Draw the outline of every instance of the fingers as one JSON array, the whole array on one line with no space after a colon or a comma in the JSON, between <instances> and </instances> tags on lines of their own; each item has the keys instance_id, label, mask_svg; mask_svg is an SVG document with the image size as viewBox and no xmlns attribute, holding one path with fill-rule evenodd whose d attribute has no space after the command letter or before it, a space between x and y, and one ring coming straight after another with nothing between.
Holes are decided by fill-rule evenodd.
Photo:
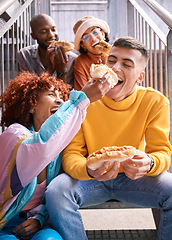
<instances>
[{"instance_id":1,"label":"fingers","mask_svg":"<svg viewBox=\"0 0 172 240\"><path fill-rule=\"evenodd\" d=\"M131 178L131 179L135 180L142 177L149 171L150 167L150 161L147 157L139 155L135 155L133 159L129 159L121 163L121 165L127 177Z\"/></svg>"},{"instance_id":2,"label":"fingers","mask_svg":"<svg viewBox=\"0 0 172 240\"><path fill-rule=\"evenodd\" d=\"M58 73L62 73L66 71L66 69L68 61L68 57L66 53L62 47L58 46L56 47L55 48L55 52L54 61L55 71Z\"/></svg>"},{"instance_id":3,"label":"fingers","mask_svg":"<svg viewBox=\"0 0 172 240\"><path fill-rule=\"evenodd\" d=\"M111 167L109 170L110 162L105 162L99 169L95 170L88 169L89 174L95 178L96 180L101 181L105 181L110 180L116 178L116 177L118 174L120 166L120 163L119 162L115 162Z\"/></svg>"},{"instance_id":4,"label":"fingers","mask_svg":"<svg viewBox=\"0 0 172 240\"><path fill-rule=\"evenodd\" d=\"M51 54L58 55L62 56L65 60L68 60L67 55L63 47L61 46L54 46L56 47L50 46L52 47L48 47L47 50L47 54Z\"/></svg>"},{"instance_id":5,"label":"fingers","mask_svg":"<svg viewBox=\"0 0 172 240\"><path fill-rule=\"evenodd\" d=\"M105 74L103 78L98 81L93 80L95 79L90 79L85 85L82 89L83 93L84 91L85 93L90 100L90 102L92 102L96 101L100 99L111 89L111 85L109 81L109 74Z\"/></svg>"},{"instance_id":6,"label":"fingers","mask_svg":"<svg viewBox=\"0 0 172 240\"><path fill-rule=\"evenodd\" d=\"M101 90L103 94L103 95L107 92L112 88L111 82L111 78L109 73L107 73L102 77L104 78L102 78L97 81L96 82L99 87Z\"/></svg>"},{"instance_id":7,"label":"fingers","mask_svg":"<svg viewBox=\"0 0 172 240\"><path fill-rule=\"evenodd\" d=\"M55 57L59 58L64 62L68 62L68 58L66 53L63 48L64 47L58 46L56 46L55 49Z\"/></svg>"},{"instance_id":8,"label":"fingers","mask_svg":"<svg viewBox=\"0 0 172 240\"><path fill-rule=\"evenodd\" d=\"M29 239L36 233L36 229L35 231L29 224L28 226L18 229L17 228L14 230L14 234L22 239Z\"/></svg>"},{"instance_id":9,"label":"fingers","mask_svg":"<svg viewBox=\"0 0 172 240\"><path fill-rule=\"evenodd\" d=\"M99 80L99 81L102 85L106 83L106 81L109 85L110 83L109 84L110 75L111 74L107 73L100 79Z\"/></svg>"},{"instance_id":10,"label":"fingers","mask_svg":"<svg viewBox=\"0 0 172 240\"><path fill-rule=\"evenodd\" d=\"M34 219L30 218L32 219L29 219L25 221L14 229L14 235L15 235L21 238L22 239L30 239L35 233L41 229L40 222L38 220Z\"/></svg>"},{"instance_id":11,"label":"fingers","mask_svg":"<svg viewBox=\"0 0 172 240\"><path fill-rule=\"evenodd\" d=\"M110 180L116 178L119 172L120 164L119 162L114 162L114 163L111 168L107 171L108 172L104 174L102 182L103 181L105 181Z\"/></svg>"},{"instance_id":12,"label":"fingers","mask_svg":"<svg viewBox=\"0 0 172 240\"><path fill-rule=\"evenodd\" d=\"M103 88L105 93L109 90L115 86L114 82L110 74L111 73L107 73L103 76L104 77L98 80L98 82L101 84L102 90Z\"/></svg>"},{"instance_id":13,"label":"fingers","mask_svg":"<svg viewBox=\"0 0 172 240\"><path fill-rule=\"evenodd\" d=\"M47 48L47 55L49 55L53 53L54 52L54 48L50 47L52 48Z\"/></svg>"},{"instance_id":14,"label":"fingers","mask_svg":"<svg viewBox=\"0 0 172 240\"><path fill-rule=\"evenodd\" d=\"M47 49L47 58L51 60L53 59L54 62L54 60L59 64L67 64L68 60L68 57L66 53L63 48L64 47L58 46L54 47L51 47Z\"/></svg>"},{"instance_id":15,"label":"fingers","mask_svg":"<svg viewBox=\"0 0 172 240\"><path fill-rule=\"evenodd\" d=\"M103 85L104 81L103 83L102 79L97 80Z\"/></svg>"}]
</instances>

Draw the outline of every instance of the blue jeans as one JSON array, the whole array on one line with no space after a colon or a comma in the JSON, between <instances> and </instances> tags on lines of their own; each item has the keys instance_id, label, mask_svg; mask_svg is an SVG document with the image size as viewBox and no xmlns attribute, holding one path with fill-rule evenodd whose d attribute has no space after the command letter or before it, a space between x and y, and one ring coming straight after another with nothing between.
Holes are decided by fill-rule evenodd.
<instances>
[{"instance_id":1,"label":"blue jeans","mask_svg":"<svg viewBox=\"0 0 172 240\"><path fill-rule=\"evenodd\" d=\"M56 177L49 185L45 193L46 200L46 204L50 217L50 221L52 225L60 234L64 240L73 240L80 239L84 240L87 239L81 216L78 210L80 208L100 204L111 199L115 199L132 204L135 204L139 206L151 208L157 208L162 209L161 219L158 231L158 240L167 240L171 239L172 233L172 173L165 172L155 177L151 177L145 176L136 180L129 179L124 173L118 174L117 178L108 181L102 182L95 180L80 181L72 178L68 175L64 173Z\"/></svg>"},{"instance_id":2,"label":"blue jeans","mask_svg":"<svg viewBox=\"0 0 172 240\"><path fill-rule=\"evenodd\" d=\"M27 211L22 211L9 221L1 231L0 229L0 240L14 240L21 239L13 235L13 230L24 221L27 219L26 215ZM35 234L31 239L32 240L63 240L59 233L52 228L48 226L46 226Z\"/></svg>"}]
</instances>

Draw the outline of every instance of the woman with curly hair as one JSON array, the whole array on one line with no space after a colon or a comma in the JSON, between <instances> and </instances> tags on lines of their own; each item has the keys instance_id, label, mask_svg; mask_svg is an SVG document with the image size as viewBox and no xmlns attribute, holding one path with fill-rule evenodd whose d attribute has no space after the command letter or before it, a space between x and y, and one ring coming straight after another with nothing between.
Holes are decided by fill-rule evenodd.
<instances>
[{"instance_id":1,"label":"woman with curly hair","mask_svg":"<svg viewBox=\"0 0 172 240\"><path fill-rule=\"evenodd\" d=\"M0 184L0 239L8 240L9 239L23 239L58 240L62 239L58 233L48 225L48 215L45 208L44 193L46 187L54 177L59 174L61 163L61 152L72 139L79 129L85 117L87 108L90 102L95 101L102 97L109 89L108 78L104 77L104 82L103 86L99 81L90 80L81 91L70 90L69 86L61 80L57 80L56 78L44 73L39 77L33 73L23 72L13 80L11 80L9 86L0 97L0 105L2 112L1 125L5 125L7 128L0 136Z\"/></svg>"}]
</instances>

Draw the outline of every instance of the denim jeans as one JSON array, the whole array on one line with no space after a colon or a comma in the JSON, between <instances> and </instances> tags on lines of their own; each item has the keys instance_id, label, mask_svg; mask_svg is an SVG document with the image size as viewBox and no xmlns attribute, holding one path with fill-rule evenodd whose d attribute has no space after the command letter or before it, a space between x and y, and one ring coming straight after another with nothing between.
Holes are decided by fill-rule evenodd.
<instances>
[{"instance_id":1,"label":"denim jeans","mask_svg":"<svg viewBox=\"0 0 172 240\"><path fill-rule=\"evenodd\" d=\"M14 228L21 224L21 223L27 219L26 215L27 211L22 211L9 221L1 231L0 229L0 240L14 240L21 239L19 238L13 234L13 232ZM35 234L31 239L32 240L63 240L59 233L52 228L47 226L46 226Z\"/></svg>"},{"instance_id":2,"label":"denim jeans","mask_svg":"<svg viewBox=\"0 0 172 240\"><path fill-rule=\"evenodd\" d=\"M50 221L52 225L60 234L64 240L74 240L78 239L83 240L87 239L81 216L78 210L80 208L89 206L99 204L111 199L115 199L132 204L135 204L139 206L151 208L157 208L162 209L161 219L158 231L158 240L167 240L171 239L172 233L172 173L165 172L155 177L145 176L136 180L129 179L124 173L120 173L115 179L103 182L95 180L91 180L83 181L74 179L64 173L57 176L49 185L45 193L46 200L46 204L50 217Z\"/></svg>"}]
</instances>

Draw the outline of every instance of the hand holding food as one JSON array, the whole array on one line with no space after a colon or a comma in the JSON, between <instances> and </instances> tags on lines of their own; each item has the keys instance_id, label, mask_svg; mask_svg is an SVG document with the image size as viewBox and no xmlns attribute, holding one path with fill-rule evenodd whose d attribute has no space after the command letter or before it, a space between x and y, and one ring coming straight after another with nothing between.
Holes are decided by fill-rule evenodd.
<instances>
[{"instance_id":1,"label":"hand holding food","mask_svg":"<svg viewBox=\"0 0 172 240\"><path fill-rule=\"evenodd\" d=\"M94 152L87 157L87 167L93 170L95 170L99 168L104 162L109 161L111 166L115 161L121 162L133 157L135 155L136 149L135 147L129 146L118 147L116 146L113 146L109 147L104 147Z\"/></svg>"},{"instance_id":2,"label":"hand holding food","mask_svg":"<svg viewBox=\"0 0 172 240\"><path fill-rule=\"evenodd\" d=\"M112 46L108 43L104 41L100 41L95 47L96 48L102 52L103 54L108 55L109 55L110 51Z\"/></svg>"},{"instance_id":3,"label":"hand holding food","mask_svg":"<svg viewBox=\"0 0 172 240\"><path fill-rule=\"evenodd\" d=\"M64 41L56 41L52 42L49 46L49 48L58 46L62 46L64 48L65 52L70 51L72 51L74 48L74 44L70 43L72 42Z\"/></svg>"},{"instance_id":4,"label":"hand holding food","mask_svg":"<svg viewBox=\"0 0 172 240\"><path fill-rule=\"evenodd\" d=\"M71 51L74 49L74 45L71 43L67 41L53 41L49 46L47 50L47 57L49 65L48 67L48 71L52 73L55 71L59 74L65 72L68 61L68 58L66 53L67 51Z\"/></svg>"},{"instance_id":5,"label":"hand holding food","mask_svg":"<svg viewBox=\"0 0 172 240\"><path fill-rule=\"evenodd\" d=\"M118 77L116 73L110 68L106 65L102 64L92 64L90 68L90 74L93 79L97 81L100 79L102 79L103 76L107 73L109 73L111 78L111 88L112 88L116 85L118 81Z\"/></svg>"}]
</instances>

